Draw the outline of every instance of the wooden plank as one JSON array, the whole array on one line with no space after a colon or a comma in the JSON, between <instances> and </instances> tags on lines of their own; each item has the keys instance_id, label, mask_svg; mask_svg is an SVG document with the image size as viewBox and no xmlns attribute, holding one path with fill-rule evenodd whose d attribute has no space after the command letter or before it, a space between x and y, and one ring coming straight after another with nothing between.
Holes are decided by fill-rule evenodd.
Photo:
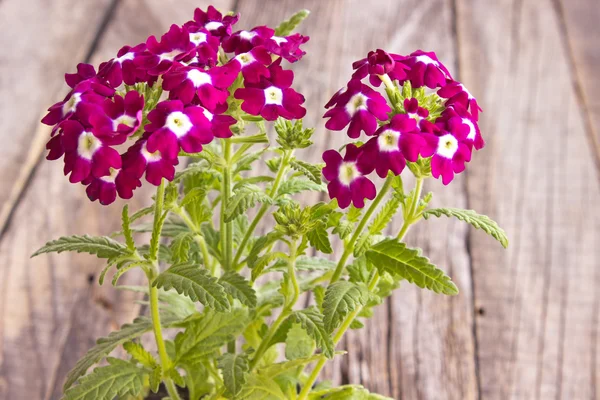
<instances>
[{"instance_id":1,"label":"wooden plank","mask_svg":"<svg viewBox=\"0 0 600 400\"><path fill-rule=\"evenodd\" d=\"M11 224L3 236L0 245L0 375L0 399L59 399L64 377L77 360L91 347L97 337L104 336L123 323L130 321L139 313L139 307L133 303L138 296L117 291L108 285L98 289L96 276L104 264L90 257L66 254L43 256L30 260L28 255L47 241L62 235L87 233L100 235L109 233L118 227L122 201L105 208L87 200L82 186L69 184L63 175L61 162L43 162L37 170L26 193L19 201ZM178 7L166 7L160 1L146 2L140 0L121 2L93 58L95 64L110 57L124 44L141 42L150 34L161 34L173 22L181 23L190 18L196 6L206 7L210 2L225 9L230 7L230 1L199 1L178 2ZM134 210L149 202L149 192L141 191L130 205ZM140 273L125 278L124 283L137 284L144 281ZM64 58L71 64L76 64L80 58L77 53ZM74 42L82 39L72 32Z\"/></svg>"},{"instance_id":2,"label":"wooden plank","mask_svg":"<svg viewBox=\"0 0 600 400\"><path fill-rule=\"evenodd\" d=\"M410 242L424 248L434 261L447 268L460 287L462 294L454 299L433 295L408 286L399 290L386 305L379 307L374 318L368 322L365 329L351 333L339 346L348 351L348 355L329 364L322 377L338 383L362 383L372 390L396 398L431 398L466 399L475 398L477 393L472 328L472 306L469 261L466 245L466 229L463 225L448 221L436 221L411 232ZM346 83L351 73L352 62L366 55L368 51L379 47L400 53L408 53L419 47L435 50L449 66L455 67L451 9L445 1L410 2L381 1L371 5L363 1L286 1L270 2L266 13L260 1L241 0L239 9L243 17L241 24L248 28L260 24L275 24L299 8L311 9L312 13L299 30L311 37L306 47L307 54L301 62L293 65L296 76L296 87L307 97L305 125L316 127L315 146L300 156L312 162L321 162L321 152L329 148L337 148L348 140L343 132L325 132L322 118L323 106L334 92ZM459 178L451 187L442 189L438 184L435 191L440 194L436 204L463 206L466 202L464 178ZM399 230L401 221L395 221L394 230ZM339 258L339 245L335 250ZM429 29L423 29L425 22Z\"/></svg>"},{"instance_id":3,"label":"wooden plank","mask_svg":"<svg viewBox=\"0 0 600 400\"><path fill-rule=\"evenodd\" d=\"M507 252L480 235L469 236L475 283L475 302L479 313L476 321L482 398L491 399L539 399L554 398L585 399L598 397L598 294L600 249L597 245L599 220L597 213L590 212L599 195L598 176L584 127L582 113L572 86L573 73L560 37L559 21L550 1L516 1L472 2L460 0L457 9L462 79L478 95L485 112L480 121L488 143L484 153L474 161L468 173L468 206L496 218L506 229L512 242Z\"/></svg>"},{"instance_id":4,"label":"wooden plank","mask_svg":"<svg viewBox=\"0 0 600 400\"><path fill-rule=\"evenodd\" d=\"M600 90L600 77L597 73L600 69L600 53L596 44L600 42L600 2L593 0L560 0L555 2L561 27L564 31L562 36L567 47L567 54L570 58L571 66L574 70L573 81L577 98L583 109L582 113L585 118L585 128L588 133L590 142L595 152L597 168L600 168L600 100L597 95Z\"/></svg>"},{"instance_id":5,"label":"wooden plank","mask_svg":"<svg viewBox=\"0 0 600 400\"><path fill-rule=\"evenodd\" d=\"M75 60L84 60L97 34L98 29L111 6L112 0L85 2L75 0L45 1L33 1L25 5L21 0L3 0L0 4L0 35L6 50L0 59L2 72L0 80L0 139L3 145L0 151L0 184L3 189L0 193L0 232L4 229L6 222L28 181L34 167L42 154L50 129L40 125L39 121L45 113L46 108L66 94L63 74L74 70Z\"/></svg>"}]
</instances>

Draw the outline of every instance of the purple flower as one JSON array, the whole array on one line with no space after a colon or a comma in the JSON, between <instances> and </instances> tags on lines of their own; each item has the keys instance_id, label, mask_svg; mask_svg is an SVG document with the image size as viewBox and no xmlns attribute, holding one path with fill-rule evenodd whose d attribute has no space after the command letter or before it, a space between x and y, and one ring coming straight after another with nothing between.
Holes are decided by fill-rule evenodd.
<instances>
[{"instance_id":1,"label":"purple flower","mask_svg":"<svg viewBox=\"0 0 600 400\"><path fill-rule=\"evenodd\" d=\"M105 99L102 104L102 108L99 107L92 110L89 120L94 129L99 131L103 138L111 138L110 144L122 144L129 136L135 132L140 125L142 120L142 111L144 107L144 98L138 92L130 91L123 97L116 95L111 99Z\"/></svg>"},{"instance_id":2,"label":"purple flower","mask_svg":"<svg viewBox=\"0 0 600 400\"><path fill-rule=\"evenodd\" d=\"M272 58L266 48L260 46L254 48L248 52L239 54L230 60L224 67L230 75L237 76L241 70L244 81L251 83L258 83L263 77L267 78L270 76L270 72L267 67L272 63Z\"/></svg>"},{"instance_id":3,"label":"purple flower","mask_svg":"<svg viewBox=\"0 0 600 400\"><path fill-rule=\"evenodd\" d=\"M91 176L82 182L85 185L87 185L86 192L90 200L93 201L99 200L100 204L105 205L109 205L115 201L117 194L117 188L116 179L121 174L121 170L110 168L109 174L101 177L95 177Z\"/></svg>"},{"instance_id":4,"label":"purple flower","mask_svg":"<svg viewBox=\"0 0 600 400\"><path fill-rule=\"evenodd\" d=\"M169 91L169 98L181 100L185 105L189 104L197 97L203 106L213 112L218 109L222 111L227 110L227 99L229 95L227 88L232 84L237 75L230 74L228 70L222 67L214 67L208 70L196 67L179 66L173 69L163 76L163 89Z\"/></svg>"},{"instance_id":5,"label":"purple flower","mask_svg":"<svg viewBox=\"0 0 600 400\"><path fill-rule=\"evenodd\" d=\"M438 59L434 52L425 52L421 50L417 50L409 55L403 62L406 65L411 68L408 72L408 78L411 82L413 87L417 88L424 86L424 85L434 90L437 87L442 87L446 84L446 80L452 78L448 70Z\"/></svg>"},{"instance_id":6,"label":"purple flower","mask_svg":"<svg viewBox=\"0 0 600 400\"><path fill-rule=\"evenodd\" d=\"M202 151L202 145L210 143L213 139L212 127L211 123L205 114L205 109L199 106L192 105L185 107L181 101L177 100L159 102L156 108L148 114L148 120L151 122L145 126L145 131L152 134L148 137L147 150L151 153L158 151L168 159L177 159L180 148L189 153L196 153Z\"/></svg>"},{"instance_id":7,"label":"purple flower","mask_svg":"<svg viewBox=\"0 0 600 400\"><path fill-rule=\"evenodd\" d=\"M454 174L464 171L465 167L465 162L469 162L471 158L471 150L461 134L462 132L458 132L458 137L456 134L446 131L441 131L439 135L424 132L423 136L426 142L421 151L421 156L426 158L431 157L431 170L433 177L437 178L442 177L442 181L444 185L448 185L454 178Z\"/></svg>"},{"instance_id":8,"label":"purple flower","mask_svg":"<svg viewBox=\"0 0 600 400\"><path fill-rule=\"evenodd\" d=\"M458 104L456 104L447 108L436 121L436 125L445 124L446 129L460 137L464 137L466 142L471 146L474 146L477 151L484 147L485 143L483 139L477 122L469 112L465 108Z\"/></svg>"},{"instance_id":9,"label":"purple flower","mask_svg":"<svg viewBox=\"0 0 600 400\"><path fill-rule=\"evenodd\" d=\"M335 106L325 113L324 118L330 118L326 124L326 128L331 130L338 131L342 130L349 125L348 136L352 138L358 138L362 129L367 135L373 135L377 128L377 120L386 120L391 109L382 95L366 85L362 84L359 80L353 79L348 83L347 91L336 93L327 106Z\"/></svg>"},{"instance_id":10,"label":"purple flower","mask_svg":"<svg viewBox=\"0 0 600 400\"><path fill-rule=\"evenodd\" d=\"M109 146L104 138L99 134L91 129L84 127L80 122L73 120L69 120L61 123L61 141L65 152L64 163L65 163L64 170L65 175L70 174L69 179L71 183L75 183L80 182L88 178L91 174L95 177L101 177L109 174L111 168L117 169L121 168L121 158L118 152Z\"/></svg>"},{"instance_id":11,"label":"purple flower","mask_svg":"<svg viewBox=\"0 0 600 400\"><path fill-rule=\"evenodd\" d=\"M223 38L230 35L232 31L232 26L239 20L239 15L232 16L230 15L223 16L217 9L212 6L209 6L206 12L197 7L194 13L194 20L184 24L185 27L196 26L204 28L215 36Z\"/></svg>"},{"instance_id":12,"label":"purple flower","mask_svg":"<svg viewBox=\"0 0 600 400\"><path fill-rule=\"evenodd\" d=\"M253 48L264 45L274 34L274 30L266 26L258 26L249 31L242 30L234 33L223 41L222 46L224 51L228 53L234 53L237 55L242 53L246 53L252 50Z\"/></svg>"},{"instance_id":13,"label":"purple flower","mask_svg":"<svg viewBox=\"0 0 600 400\"><path fill-rule=\"evenodd\" d=\"M150 152L147 146L147 142L150 135L146 133L135 144L130 147L122 157L123 161L123 173L117 177L117 186L119 190L119 195L124 198L131 198L126 196L138 186L140 186L139 179L145 174L147 181L153 185L158 186L163 178L172 181L175 173L175 167L178 163L178 158L166 158L161 151Z\"/></svg>"},{"instance_id":14,"label":"purple flower","mask_svg":"<svg viewBox=\"0 0 600 400\"><path fill-rule=\"evenodd\" d=\"M71 88L75 88L79 83L96 77L96 73L95 69L92 65L84 63L79 63L77 66L77 73L65 73L65 81Z\"/></svg>"},{"instance_id":15,"label":"purple flower","mask_svg":"<svg viewBox=\"0 0 600 400\"><path fill-rule=\"evenodd\" d=\"M361 80L369 74L369 82L374 86L379 87L381 83L380 75L388 74L392 80L402 80L406 79L408 66L407 66L401 62L396 62L394 58L388 53L378 48L376 51L370 51L367 57L353 63L353 69L357 70L353 74L351 78Z\"/></svg>"},{"instance_id":16,"label":"purple flower","mask_svg":"<svg viewBox=\"0 0 600 400\"><path fill-rule=\"evenodd\" d=\"M337 199L340 208L345 208L349 206L351 202L358 208L364 208L364 198L372 200L376 195L376 189L374 184L364 175L370 171L364 169L366 165L358 161L362 153L361 149L352 144L346 145L346 153L344 159L336 150L329 150L323 153L323 159L326 164L323 170L324 177L329 181L328 186L329 197Z\"/></svg>"},{"instance_id":17,"label":"purple flower","mask_svg":"<svg viewBox=\"0 0 600 400\"><path fill-rule=\"evenodd\" d=\"M149 75L157 76L168 72L173 66L175 61L180 61L187 57L194 51L196 47L190 40L189 32L185 29L176 25L171 25L170 30L162 36L159 43L155 36L150 36L146 42L146 51L135 58L134 63L140 68L146 70Z\"/></svg>"},{"instance_id":18,"label":"purple flower","mask_svg":"<svg viewBox=\"0 0 600 400\"><path fill-rule=\"evenodd\" d=\"M189 33L189 40L196 48L186 57L181 62L186 65L203 66L201 67L207 66L211 67L217 64L218 58L219 38L214 36L203 27L189 26L187 29Z\"/></svg>"},{"instance_id":19,"label":"purple flower","mask_svg":"<svg viewBox=\"0 0 600 400\"><path fill-rule=\"evenodd\" d=\"M303 96L290 87L293 81L294 76L292 70L285 70L280 66L281 58L280 58L269 67L269 79L262 77L259 83L247 83L245 88L237 89L234 95L236 99L244 100L241 107L247 113L253 115L260 115L265 119L271 121L275 120L280 116L286 119L299 119L304 117L306 110L301 105L305 100Z\"/></svg>"},{"instance_id":20,"label":"purple flower","mask_svg":"<svg viewBox=\"0 0 600 400\"><path fill-rule=\"evenodd\" d=\"M407 115L413 119L418 123L423 119L429 117L429 111L425 108L421 107L419 104L418 99L414 98L407 99L404 100L403 105Z\"/></svg>"},{"instance_id":21,"label":"purple flower","mask_svg":"<svg viewBox=\"0 0 600 400\"><path fill-rule=\"evenodd\" d=\"M100 64L98 75L107 80L111 87L116 88L120 86L123 82L128 85L133 85L138 82L146 81L147 76L143 71L139 71L134 61L136 57L142 54L146 49L145 42L134 47L126 46L122 47L117 54L117 57Z\"/></svg>"},{"instance_id":22,"label":"purple flower","mask_svg":"<svg viewBox=\"0 0 600 400\"><path fill-rule=\"evenodd\" d=\"M299 47L309 40L309 37L297 33L286 37L272 36L270 39L265 45L270 52L285 59L289 62L293 63L301 59L306 53Z\"/></svg>"},{"instance_id":23,"label":"purple flower","mask_svg":"<svg viewBox=\"0 0 600 400\"><path fill-rule=\"evenodd\" d=\"M477 121L479 112L482 111L477 102L477 101L461 83L454 81L450 81L436 93L443 98L448 99L445 104L446 106L459 105L465 109L470 111L475 121Z\"/></svg>"},{"instance_id":24,"label":"purple flower","mask_svg":"<svg viewBox=\"0 0 600 400\"><path fill-rule=\"evenodd\" d=\"M406 161L417 162L421 148L424 144L424 140L419 133L417 126L416 121L404 114L398 114L392 118L389 124L384 125L377 130L376 136L370 139L362 148L363 154L360 158L360 164L365 166L362 168L366 171L375 169L377 173L381 178L385 178L390 170L396 175L399 175L406 166Z\"/></svg>"}]
</instances>

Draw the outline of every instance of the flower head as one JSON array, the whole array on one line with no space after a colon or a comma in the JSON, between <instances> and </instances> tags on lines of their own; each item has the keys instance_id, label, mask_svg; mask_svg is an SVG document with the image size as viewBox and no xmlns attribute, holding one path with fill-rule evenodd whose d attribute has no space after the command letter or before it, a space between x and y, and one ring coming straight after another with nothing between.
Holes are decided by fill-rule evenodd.
<instances>
[{"instance_id":1,"label":"flower head","mask_svg":"<svg viewBox=\"0 0 600 400\"><path fill-rule=\"evenodd\" d=\"M119 195L124 198L136 188L142 184L139 181L141 177L145 175L148 182L156 186L158 186L163 178L172 181L175 173L175 166L178 165L178 159L165 157L161 151L157 150L153 152L149 151L147 146L148 138L151 134L146 133L133 145L123 154L123 173L117 177L117 185L119 189Z\"/></svg>"},{"instance_id":2,"label":"flower head","mask_svg":"<svg viewBox=\"0 0 600 400\"><path fill-rule=\"evenodd\" d=\"M138 82L147 81L147 76L144 71L139 70L135 64L134 60L146 50L146 45L143 43L133 47L125 46L120 49L116 57L106 62L100 64L98 75L107 80L111 87L116 88L120 86L123 82L128 85L133 85Z\"/></svg>"},{"instance_id":3,"label":"flower head","mask_svg":"<svg viewBox=\"0 0 600 400\"><path fill-rule=\"evenodd\" d=\"M232 27L239 20L239 15L227 15L223 16L215 7L209 6L205 12L199 8L196 8L193 21L189 21L184 25L185 27L196 26L204 28L215 36L222 38L231 35Z\"/></svg>"},{"instance_id":4,"label":"flower head","mask_svg":"<svg viewBox=\"0 0 600 400\"><path fill-rule=\"evenodd\" d=\"M425 144L422 148L421 152L421 156L426 158L431 157L431 170L433 177L437 178L442 177L442 181L444 185L448 185L454 178L454 174L464 171L466 162L470 161L471 157L471 151L462 134L463 132L453 133L443 130L438 133L440 134L424 133Z\"/></svg>"},{"instance_id":5,"label":"flower head","mask_svg":"<svg viewBox=\"0 0 600 400\"><path fill-rule=\"evenodd\" d=\"M370 172L359 159L363 153L362 150L353 144L350 144L345 147L346 152L343 158L336 150L327 150L323 155L323 159L326 164L323 170L324 177L329 181L328 186L328 191L331 198L336 198L341 209L349 206L351 202L358 208L364 207L364 199L374 199L376 195L376 189L374 184L364 175Z\"/></svg>"},{"instance_id":6,"label":"flower head","mask_svg":"<svg viewBox=\"0 0 600 400\"><path fill-rule=\"evenodd\" d=\"M286 37L272 36L270 39L265 45L270 52L283 58L292 63L301 59L306 53L299 47L309 40L309 37L297 33Z\"/></svg>"},{"instance_id":7,"label":"flower head","mask_svg":"<svg viewBox=\"0 0 600 400\"><path fill-rule=\"evenodd\" d=\"M398 58L402 56L393 55L393 56L381 49L377 49L376 51L370 51L367 57L358 61L354 62L352 66L355 71L352 76L353 79L361 80L369 74L369 82L373 85L378 87L381 83L380 75L388 74L392 80L402 80L406 79L408 66L407 66L401 62L396 62L394 57Z\"/></svg>"},{"instance_id":8,"label":"flower head","mask_svg":"<svg viewBox=\"0 0 600 400\"><path fill-rule=\"evenodd\" d=\"M144 98L138 92L130 91L123 97L116 95L111 99L105 99L100 107L92 108L89 120L94 129L100 132L101 136L107 140L111 139L109 144L119 144L124 143L128 136L134 133L140 125L142 120L142 111L144 107Z\"/></svg>"},{"instance_id":9,"label":"flower head","mask_svg":"<svg viewBox=\"0 0 600 400\"><path fill-rule=\"evenodd\" d=\"M224 51L228 53L234 53L237 55L242 53L246 53L256 47L261 46L268 42L274 35L274 30L266 26L258 26L249 31L243 30L234 33L223 41L222 46Z\"/></svg>"},{"instance_id":10,"label":"flower head","mask_svg":"<svg viewBox=\"0 0 600 400\"><path fill-rule=\"evenodd\" d=\"M378 129L375 136L368 141L362 148L363 154L359 162L364 165L364 170L371 170L375 169L377 173L381 178L385 178L390 170L395 175L399 175L406 166L406 161L417 162L421 148L425 142L418 130L417 125L415 120L404 114L398 114L392 118L389 124L384 125Z\"/></svg>"},{"instance_id":11,"label":"flower head","mask_svg":"<svg viewBox=\"0 0 600 400\"><path fill-rule=\"evenodd\" d=\"M183 58L181 62L186 65L189 65L205 67L206 66L211 67L216 65L218 58L219 38L213 35L204 28L196 26L189 26L186 28L189 33L189 41L196 47L187 56Z\"/></svg>"},{"instance_id":12,"label":"flower head","mask_svg":"<svg viewBox=\"0 0 600 400\"><path fill-rule=\"evenodd\" d=\"M426 86L432 89L438 87L442 87L446 84L446 80L452 78L448 70L438 59L434 52L425 52L421 50L417 50L404 59L403 63L409 67L410 67L407 78L411 81L413 87L419 87Z\"/></svg>"},{"instance_id":13,"label":"flower head","mask_svg":"<svg viewBox=\"0 0 600 400\"><path fill-rule=\"evenodd\" d=\"M117 194L117 187L116 180L121 170L119 169L110 168L109 174L99 177L90 176L85 180L82 183L87 186L86 191L88 198L92 201L98 200L103 205L109 205L115 201Z\"/></svg>"},{"instance_id":14,"label":"flower head","mask_svg":"<svg viewBox=\"0 0 600 400\"><path fill-rule=\"evenodd\" d=\"M254 48L248 52L238 54L227 63L223 68L229 71L228 73L233 76L237 76L241 72L246 82L252 83L256 83L260 82L261 78L269 78L270 74L269 68L267 68L272 62L271 56L265 47L260 46Z\"/></svg>"},{"instance_id":15,"label":"flower head","mask_svg":"<svg viewBox=\"0 0 600 400\"><path fill-rule=\"evenodd\" d=\"M449 131L454 133L459 137L464 137L464 141L477 150L479 150L484 147L485 143L482 136L477 122L474 118L465 108L458 104L456 104L447 108L436 121L436 124L443 126Z\"/></svg>"},{"instance_id":16,"label":"flower head","mask_svg":"<svg viewBox=\"0 0 600 400\"><path fill-rule=\"evenodd\" d=\"M269 67L269 78L262 77L259 83L247 83L245 88L236 89L235 98L243 100L241 108L250 115L260 115L267 120L271 121L276 120L280 116L286 119L301 119L307 112L301 105L305 100L303 96L290 87L293 81L294 76L292 70L285 70L280 66L281 57Z\"/></svg>"},{"instance_id":17,"label":"flower head","mask_svg":"<svg viewBox=\"0 0 600 400\"><path fill-rule=\"evenodd\" d=\"M368 135L373 135L377 129L377 120L386 120L391 109L382 95L366 85L362 84L359 80L352 79L348 84L347 90L343 92L338 92L327 105L333 107L325 113L324 117L329 119L326 124L326 128L331 130L338 131L342 130L349 125L348 134L350 138L358 138L362 130Z\"/></svg>"},{"instance_id":18,"label":"flower head","mask_svg":"<svg viewBox=\"0 0 600 400\"><path fill-rule=\"evenodd\" d=\"M482 111L477 102L477 101L465 87L463 84L452 80L448 82L444 87L438 90L437 94L441 97L447 99L446 106L459 105L465 109L470 111L474 120L477 121L479 112Z\"/></svg>"},{"instance_id":19,"label":"flower head","mask_svg":"<svg viewBox=\"0 0 600 400\"><path fill-rule=\"evenodd\" d=\"M162 36L160 42L154 36L150 36L146 42L146 51L134 59L135 64L140 68L146 70L149 75L157 76L168 72L173 66L175 61L179 61L185 59L197 48L190 40L189 32L185 29L176 25L172 25L169 31Z\"/></svg>"},{"instance_id":20,"label":"flower head","mask_svg":"<svg viewBox=\"0 0 600 400\"><path fill-rule=\"evenodd\" d=\"M169 159L177 159L180 148L189 153L196 153L202 151L202 145L210 143L213 139L212 126L205 114L205 109L199 106L192 105L185 107L181 101L177 100L172 100L159 103L155 109L151 111L148 115L149 124L145 126L145 131L152 134L148 137L147 150L151 153L158 151L165 157Z\"/></svg>"}]
</instances>

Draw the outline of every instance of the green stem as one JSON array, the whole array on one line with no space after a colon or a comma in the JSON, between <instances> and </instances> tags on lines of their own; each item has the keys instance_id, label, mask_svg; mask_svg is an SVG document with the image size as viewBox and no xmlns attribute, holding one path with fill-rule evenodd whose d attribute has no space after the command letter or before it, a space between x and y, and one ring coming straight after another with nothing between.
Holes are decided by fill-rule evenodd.
<instances>
[{"instance_id":1,"label":"green stem","mask_svg":"<svg viewBox=\"0 0 600 400\"><path fill-rule=\"evenodd\" d=\"M179 207L173 209L173 212L179 216L182 220L193 232L194 238L201 250L204 262L205 268L210 269L213 276L215 273L208 250L206 242L204 238L201 234L200 229L197 225L191 218L185 209Z\"/></svg>"},{"instance_id":2,"label":"green stem","mask_svg":"<svg viewBox=\"0 0 600 400\"><path fill-rule=\"evenodd\" d=\"M163 215L164 198L165 190L165 179L163 178L157 189L155 197L155 204L154 213L153 228L151 244L149 251L149 256L152 261L157 265L159 247L159 243L160 235L162 231L162 227L164 222ZM158 267L156 267L156 272L158 272Z\"/></svg>"},{"instance_id":3,"label":"green stem","mask_svg":"<svg viewBox=\"0 0 600 400\"><path fill-rule=\"evenodd\" d=\"M421 194L424 179L422 177L418 177L416 183L416 184L411 202L411 208L405 216L403 225L397 236L398 241L402 241L411 225L416 221L416 215Z\"/></svg>"},{"instance_id":4,"label":"green stem","mask_svg":"<svg viewBox=\"0 0 600 400\"><path fill-rule=\"evenodd\" d=\"M245 248L249 240L252 236L257 226L270 207L270 204L262 204L262 205L254 218L250 224L239 246L234 260L233 261L233 265L237 270L241 269L239 262ZM275 196L283 178L290 160L293 154L293 151L289 151L284 154L277 174L268 196L272 197Z\"/></svg>"},{"instance_id":5,"label":"green stem","mask_svg":"<svg viewBox=\"0 0 600 400\"><path fill-rule=\"evenodd\" d=\"M335 271L330 281L330 284L336 282L342 275L346 262L354 250L354 247L363 230L380 203L390 189L393 178L390 174L387 178L377 196L367 210L354 233L349 242L346 244L344 252L338 263Z\"/></svg>"},{"instance_id":6,"label":"green stem","mask_svg":"<svg viewBox=\"0 0 600 400\"><path fill-rule=\"evenodd\" d=\"M256 367L257 364L263 356L270 346L270 342L280 326L283 322L292 312L294 306L299 298L300 290L295 272L295 268L297 253L297 245L295 240L290 241L290 254L288 260L288 275L292 282L292 286L294 291L292 299L285 305L280 314L270 328L267 334L263 339L250 363L250 370Z\"/></svg>"},{"instance_id":7,"label":"green stem","mask_svg":"<svg viewBox=\"0 0 600 400\"><path fill-rule=\"evenodd\" d=\"M220 217L221 240L223 255L223 266L225 270L231 269L232 264L231 264L233 249L233 244L231 222L225 222L225 216L231 192L231 148L232 146L230 141L226 139L223 139L223 153L225 161L225 165L223 171L221 197L221 213Z\"/></svg>"}]
</instances>

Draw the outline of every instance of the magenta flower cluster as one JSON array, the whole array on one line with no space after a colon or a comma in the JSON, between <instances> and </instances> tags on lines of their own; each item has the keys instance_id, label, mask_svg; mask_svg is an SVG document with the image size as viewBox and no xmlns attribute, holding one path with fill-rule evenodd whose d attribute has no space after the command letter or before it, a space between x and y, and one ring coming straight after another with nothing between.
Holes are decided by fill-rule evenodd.
<instances>
[{"instance_id":1,"label":"magenta flower cluster","mask_svg":"<svg viewBox=\"0 0 600 400\"><path fill-rule=\"evenodd\" d=\"M211 6L205 11L196 8L193 19L180 26L174 25L159 39L152 36L139 45L123 47L114 58L101 64L97 72L92 65L79 64L76 73L64 75L66 82L71 89L64 100L50 107L42 122L53 127L51 137L47 144L49 160L64 158L64 172L72 183L83 183L90 200L110 205L118 196L126 199L131 198L135 189L141 186L142 176L153 185L159 185L162 179L173 180L180 150L196 154L215 138L232 137L231 127L237 120L228 114L230 89L240 74L243 79L233 97L241 101L242 111L271 121L278 118L297 119L305 116L304 97L292 88L293 72L282 68L281 61L296 62L305 54L300 48L309 38L298 34L278 38L272 28L262 26L246 31L233 32L232 28L240 16L222 14ZM135 90L145 86L153 88L155 93L168 92L168 97L154 106L143 95L149 91ZM118 148L129 140L136 140L120 154Z\"/></svg>"},{"instance_id":2,"label":"magenta flower cluster","mask_svg":"<svg viewBox=\"0 0 600 400\"><path fill-rule=\"evenodd\" d=\"M376 187L367 176L373 172L383 179L390 172L397 176L404 170L408 162L418 162L420 157L430 163L432 177L441 178L444 185L450 184L456 174L463 171L466 163L470 161L473 148L478 150L485 146L478 125L478 115L481 110L476 100L462 84L454 80L447 69L433 52L416 51L407 56L391 54L379 49L369 53L367 57L354 63L354 72L346 87L339 90L325 106L328 110L325 114L327 128L336 131L347 130L348 137L358 139L363 131L370 139L363 145L347 144L344 157L335 150L328 150L322 155L326 164L322 173L329 182L328 187L330 197L337 199L339 206L346 209L351 203L356 207L363 208L365 198L372 200L376 195ZM420 104L417 98L403 98L403 104L393 110L389 103L374 87L380 87L382 82L401 87L409 81L412 89L427 88L427 93L437 96L444 110L436 110L435 119L430 118L429 104ZM362 83L367 77L370 85Z\"/></svg>"}]
</instances>

